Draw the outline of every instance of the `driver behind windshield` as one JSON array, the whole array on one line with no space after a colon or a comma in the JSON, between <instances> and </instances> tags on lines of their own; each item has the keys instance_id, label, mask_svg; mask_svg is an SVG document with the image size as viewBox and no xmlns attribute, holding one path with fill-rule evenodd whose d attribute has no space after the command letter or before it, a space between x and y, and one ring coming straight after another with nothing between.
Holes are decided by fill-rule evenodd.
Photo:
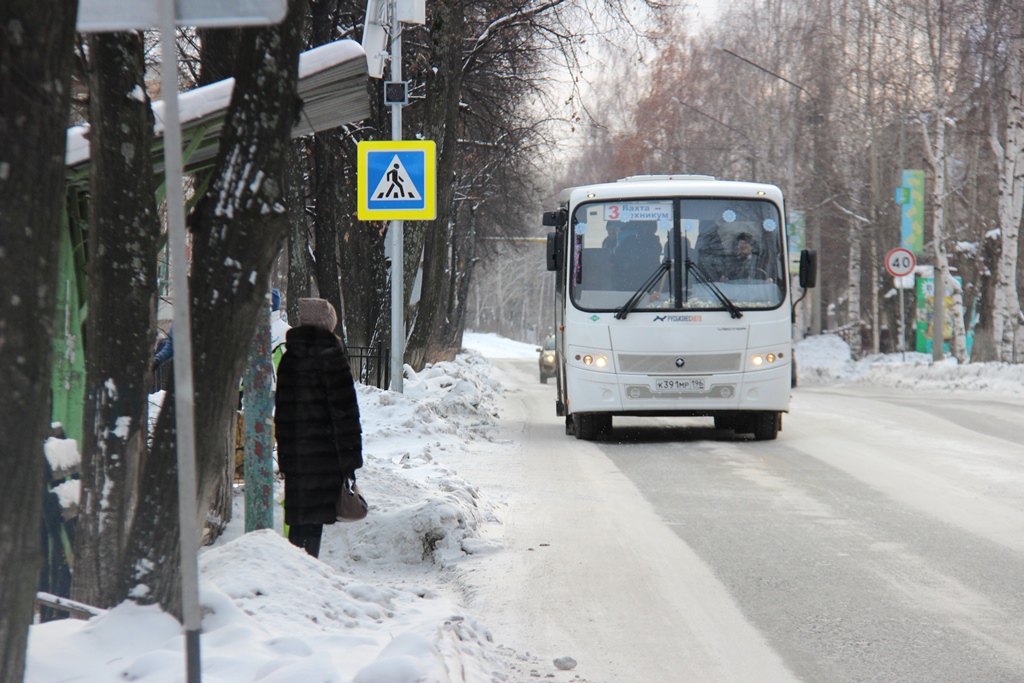
<instances>
[{"instance_id":1,"label":"driver behind windshield","mask_svg":"<svg viewBox=\"0 0 1024 683\"><path fill-rule=\"evenodd\" d=\"M758 278L757 258L754 251L754 240L748 232L740 232L734 240L734 251L725 262L720 279L723 282L735 280L749 280Z\"/></svg>"}]
</instances>

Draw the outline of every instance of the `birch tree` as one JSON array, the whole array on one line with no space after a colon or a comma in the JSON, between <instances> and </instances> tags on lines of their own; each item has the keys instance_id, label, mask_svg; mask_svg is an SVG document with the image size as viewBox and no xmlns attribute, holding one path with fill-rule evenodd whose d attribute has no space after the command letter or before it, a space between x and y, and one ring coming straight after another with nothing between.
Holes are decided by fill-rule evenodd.
<instances>
[{"instance_id":1,"label":"birch tree","mask_svg":"<svg viewBox=\"0 0 1024 683\"><path fill-rule=\"evenodd\" d=\"M944 293L951 293L952 308L949 314L953 321L953 336L950 353L962 364L966 362L966 336L962 288L952 277L946 248L947 156L947 136L950 126L956 124L951 117L952 103L952 75L956 68L949 63L955 59L956 39L954 27L959 19L954 16L954 0L924 0L920 8L924 24L922 39L924 43L924 72L931 84L931 102L927 112L923 111L920 123L927 162L932 171L933 180L931 193L932 215L932 236L935 274L934 279L935 286L933 324L939 328L932 356L939 361L944 355L942 339L946 316Z\"/></svg>"},{"instance_id":2,"label":"birch tree","mask_svg":"<svg viewBox=\"0 0 1024 683\"><path fill-rule=\"evenodd\" d=\"M1019 332L1023 319L1017 285L1017 266L1020 228L1024 206L1024 38L1017 37L1009 44L1006 77L1007 99L1005 137L1001 143L994 121L990 141L999 171L998 201L1001 251L997 270L995 300L993 315L993 335L997 345L998 359L1004 362L1024 362L1024 340Z\"/></svg>"}]
</instances>

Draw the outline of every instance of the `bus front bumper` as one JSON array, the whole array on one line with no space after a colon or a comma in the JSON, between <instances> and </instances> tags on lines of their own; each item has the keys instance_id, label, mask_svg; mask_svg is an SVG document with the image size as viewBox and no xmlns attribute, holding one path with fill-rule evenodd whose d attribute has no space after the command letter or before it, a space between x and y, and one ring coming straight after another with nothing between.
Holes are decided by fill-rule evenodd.
<instances>
[{"instance_id":1,"label":"bus front bumper","mask_svg":"<svg viewBox=\"0 0 1024 683\"><path fill-rule=\"evenodd\" d=\"M736 410L751 411L776 411L789 412L791 369L786 365L745 374L737 373L662 378L644 375L618 375L603 372L579 370L570 373L567 379L567 406L569 413L598 412L627 415L657 414L662 415L697 415Z\"/></svg>"}]
</instances>

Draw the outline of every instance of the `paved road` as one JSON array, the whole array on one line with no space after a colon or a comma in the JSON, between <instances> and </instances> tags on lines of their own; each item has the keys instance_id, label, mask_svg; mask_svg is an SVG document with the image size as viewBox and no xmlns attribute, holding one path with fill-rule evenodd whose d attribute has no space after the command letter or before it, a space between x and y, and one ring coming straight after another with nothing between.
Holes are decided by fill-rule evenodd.
<instances>
[{"instance_id":1,"label":"paved road","mask_svg":"<svg viewBox=\"0 0 1024 683\"><path fill-rule=\"evenodd\" d=\"M484 559L466 577L472 608L492 629L498 642L546 656L572 655L581 663L573 673L588 681L660 682L694 681L1024 681L1024 446L1024 402L983 395L932 395L866 387L798 388L777 442L737 441L710 428L710 420L617 419L611 439L591 444L564 436L562 420L553 415L554 388L537 384L535 363L511 361L501 364L520 389L508 395L505 427L521 446L507 463L461 463L460 474L505 498L507 505L502 533L507 550Z\"/></svg>"}]
</instances>

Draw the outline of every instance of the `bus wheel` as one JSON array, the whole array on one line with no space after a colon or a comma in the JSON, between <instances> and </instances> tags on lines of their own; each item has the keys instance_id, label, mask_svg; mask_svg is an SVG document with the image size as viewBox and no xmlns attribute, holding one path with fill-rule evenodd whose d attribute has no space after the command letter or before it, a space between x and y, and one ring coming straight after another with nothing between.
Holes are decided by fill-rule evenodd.
<instances>
[{"instance_id":1,"label":"bus wheel","mask_svg":"<svg viewBox=\"0 0 1024 683\"><path fill-rule=\"evenodd\" d=\"M602 431L604 423L603 416L597 414L581 413L576 413L572 416L574 424L574 433L577 439L591 441L595 440Z\"/></svg>"},{"instance_id":2,"label":"bus wheel","mask_svg":"<svg viewBox=\"0 0 1024 683\"><path fill-rule=\"evenodd\" d=\"M571 436L575 434L575 425L574 416L568 414L565 418L565 434Z\"/></svg>"},{"instance_id":3,"label":"bus wheel","mask_svg":"<svg viewBox=\"0 0 1024 683\"><path fill-rule=\"evenodd\" d=\"M750 419L753 435L755 440L775 440L781 427L781 413L772 411L754 412Z\"/></svg>"}]
</instances>

